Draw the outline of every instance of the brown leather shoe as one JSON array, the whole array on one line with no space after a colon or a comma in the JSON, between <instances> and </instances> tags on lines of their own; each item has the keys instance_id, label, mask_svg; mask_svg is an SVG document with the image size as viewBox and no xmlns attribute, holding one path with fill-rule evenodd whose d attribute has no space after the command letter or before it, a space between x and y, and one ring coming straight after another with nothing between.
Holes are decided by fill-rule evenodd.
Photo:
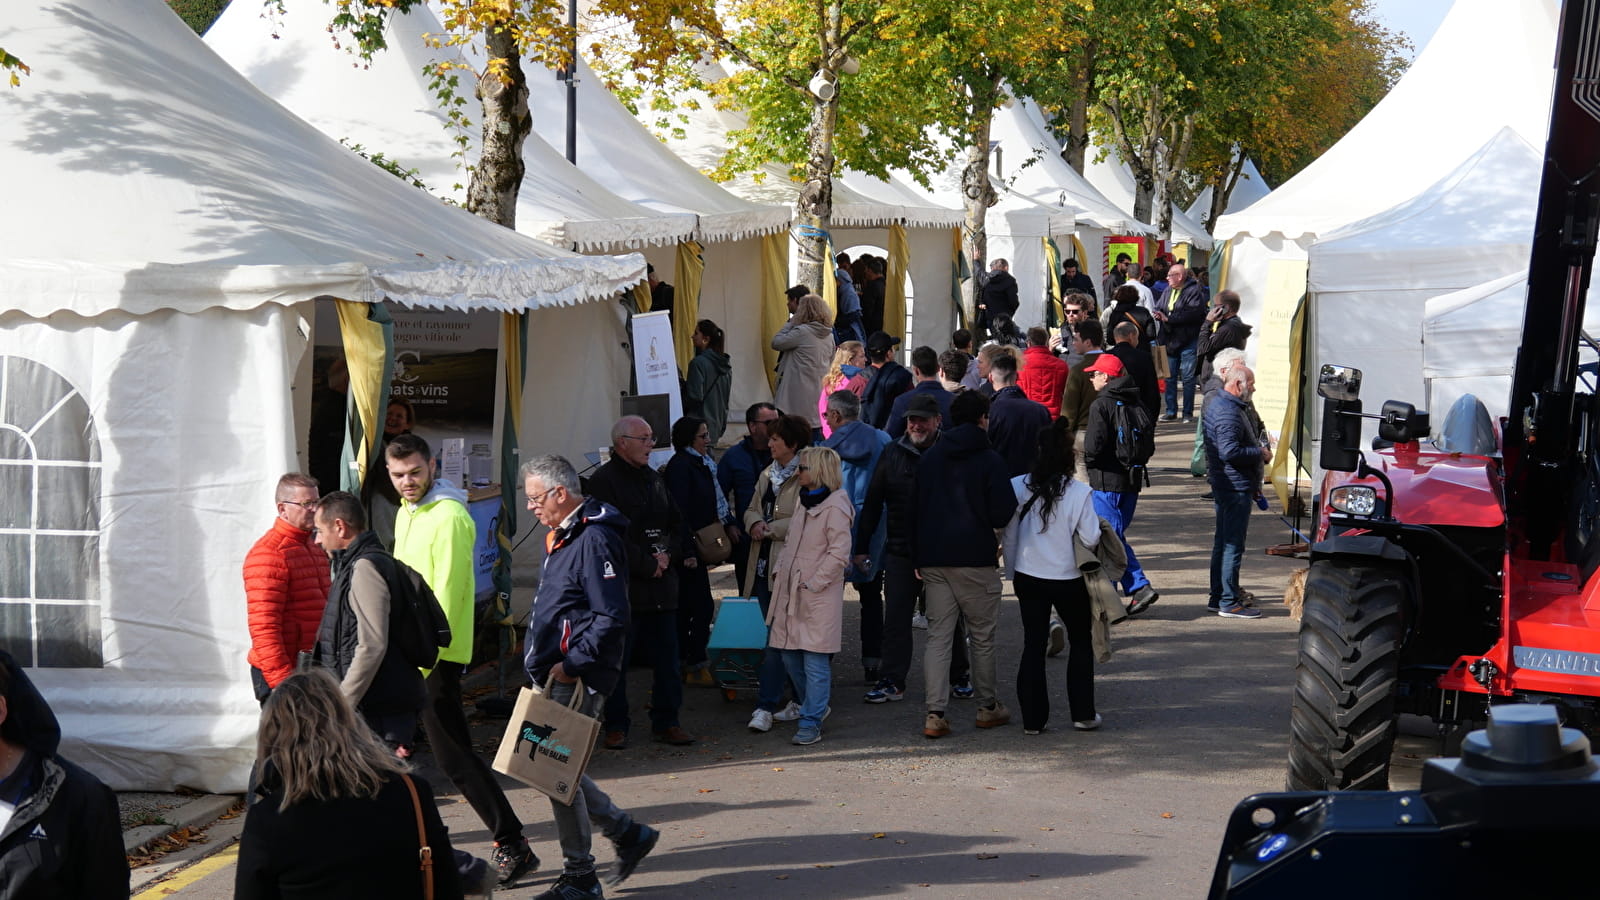
<instances>
[{"instance_id":1,"label":"brown leather shoe","mask_svg":"<svg viewBox=\"0 0 1600 900\"><path fill-rule=\"evenodd\" d=\"M676 746L683 746L693 744L697 739L679 726L672 726L665 730L654 732L652 737L654 741Z\"/></svg>"},{"instance_id":2,"label":"brown leather shoe","mask_svg":"<svg viewBox=\"0 0 1600 900\"><path fill-rule=\"evenodd\" d=\"M622 750L627 748L627 733L622 731L611 731L605 733L603 740L603 745L605 749L612 750Z\"/></svg>"}]
</instances>

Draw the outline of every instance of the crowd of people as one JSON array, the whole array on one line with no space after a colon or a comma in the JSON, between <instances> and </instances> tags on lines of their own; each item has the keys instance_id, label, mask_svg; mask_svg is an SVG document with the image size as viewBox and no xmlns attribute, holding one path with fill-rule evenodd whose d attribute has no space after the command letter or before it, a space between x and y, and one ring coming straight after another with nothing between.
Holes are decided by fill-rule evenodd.
<instances>
[{"instance_id":1,"label":"crowd of people","mask_svg":"<svg viewBox=\"0 0 1600 900\"><path fill-rule=\"evenodd\" d=\"M1008 725L1014 695L1025 735L1043 734L1051 718L1044 658L1066 652L1069 723L1088 732L1103 723L1094 695L1096 596L1111 591L1127 616L1143 613L1160 598L1129 541L1159 422L1195 422L1194 474L1206 476L1216 517L1207 605L1228 619L1259 616L1238 577L1252 504L1259 504L1268 439L1250 401L1255 381L1242 352L1252 330L1238 318L1239 299L1172 261L1160 282L1121 256L1100 286L1110 303L1098 311L1094 283L1069 259L1063 269L1062 330L1016 328L1016 281L998 259L978 292L977 334L961 328L944 351L918 345L901 365L882 319L882 259L838 258L839 317L807 286L788 290L789 320L770 341L778 356L775 398L744 410L745 435L718 455L727 424L732 371L721 328L707 319L696 323L682 418L671 426L672 455L659 471L650 464L656 435L646 419L626 415L613 425L609 459L583 480L567 459L539 456L520 470L529 510L551 531L524 645L529 680L601 721L604 749L627 749L635 709L646 708L651 740L679 747L697 742L680 720L684 685L717 686L709 642L715 616L709 568L732 561L740 594L757 600L767 628L750 731L791 724L794 745L817 744L832 706L847 584L860 602L860 666L869 705L904 700L912 672L915 627L927 628L922 656L923 734L933 740L953 732L952 700L974 699L974 728ZM475 652L474 527L463 490L440 478L430 445L410 430L404 404L389 413L380 466L358 497L290 472L275 486L276 519L243 561L251 644L247 663L263 713L236 878L237 896L317 895L462 896L513 884L540 865L516 812L470 739L460 681ZM54 753L60 729L21 669L0 650L0 828L14 840L18 822L48 826L72 860L113 859L117 864L47 865L0 853L0 874L79 896L127 893L111 797L102 784ZM596 826L614 847L613 885L629 877L660 839L584 775L570 804L551 800L563 872L539 900L603 898L592 845ZM426 781L411 774L419 725L438 765L495 839L488 862L452 848ZM450 641L422 668L390 630L421 582L449 618ZM1024 631L1011 692L1002 683L995 652L1004 577L1012 580ZM630 660L649 662L649 703L630 699L625 671ZM378 495L391 498L382 530L370 519ZM670 311L670 285L652 285Z\"/></svg>"}]
</instances>

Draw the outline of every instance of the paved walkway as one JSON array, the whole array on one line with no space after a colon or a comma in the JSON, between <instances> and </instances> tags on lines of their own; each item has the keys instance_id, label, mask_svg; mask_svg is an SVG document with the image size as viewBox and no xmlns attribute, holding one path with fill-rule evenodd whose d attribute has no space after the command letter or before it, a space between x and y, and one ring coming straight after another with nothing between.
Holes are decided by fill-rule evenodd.
<instances>
[{"instance_id":1,"label":"paved walkway","mask_svg":"<svg viewBox=\"0 0 1600 900\"><path fill-rule=\"evenodd\" d=\"M907 701L879 706L863 705L854 593L847 597L845 649L836 659L833 710L820 745L795 748L784 725L763 736L745 730L751 702L725 703L719 690L687 688L683 724L702 739L687 749L651 744L641 731L626 752L599 752L590 772L619 802L665 833L658 849L612 897L760 896L763 900L914 896L937 898L1012 896L1199 897L1205 893L1227 815L1239 799L1283 787L1296 626L1278 602L1288 574L1303 562L1262 555L1259 548L1291 539L1274 512L1254 514L1243 578L1267 614L1260 620L1224 620L1204 609L1213 512L1186 467L1191 435L1163 425L1152 486L1144 495L1130 536L1162 598L1148 613L1113 630L1114 660L1097 668L1097 702L1106 724L1098 733L1074 733L1065 718L1064 658L1049 660L1054 719L1043 736L1024 736L1018 724L978 733L970 702L952 701L953 736L933 742L921 737L920 647ZM560 865L546 800L531 789L512 784L511 796L545 865L537 876L501 897L530 897L546 886ZM1013 708L1021 626L1009 592L1000 624L1001 696ZM440 808L458 846L487 856L491 838L458 796L448 796ZM188 898L231 897L232 868L225 857L215 857L176 890ZM633 669L636 704L648 696L648 671ZM491 753L503 720L483 725L483 750ZM229 842L237 823L212 836L212 847ZM719 579L718 592L732 591L730 568ZM608 846L596 849L604 867L612 860Z\"/></svg>"}]
</instances>

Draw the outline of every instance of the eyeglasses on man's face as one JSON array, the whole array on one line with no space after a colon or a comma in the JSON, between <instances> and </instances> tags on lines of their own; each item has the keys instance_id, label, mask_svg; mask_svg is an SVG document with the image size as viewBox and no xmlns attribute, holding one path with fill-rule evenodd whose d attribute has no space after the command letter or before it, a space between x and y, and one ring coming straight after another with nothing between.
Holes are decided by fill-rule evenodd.
<instances>
[{"instance_id":1,"label":"eyeglasses on man's face","mask_svg":"<svg viewBox=\"0 0 1600 900\"><path fill-rule=\"evenodd\" d=\"M298 501L285 499L278 502L296 506L306 510L314 510L318 504L318 500L302 501Z\"/></svg>"}]
</instances>

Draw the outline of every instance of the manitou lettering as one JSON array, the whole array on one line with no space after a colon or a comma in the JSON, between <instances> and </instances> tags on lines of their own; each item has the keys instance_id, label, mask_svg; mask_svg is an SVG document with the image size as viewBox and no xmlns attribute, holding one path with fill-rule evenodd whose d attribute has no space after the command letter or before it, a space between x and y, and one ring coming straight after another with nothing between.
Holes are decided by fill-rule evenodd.
<instances>
[{"instance_id":1,"label":"manitou lettering","mask_svg":"<svg viewBox=\"0 0 1600 900\"><path fill-rule=\"evenodd\" d=\"M1547 672L1600 677L1600 654L1595 654L1518 646L1514 648L1514 661L1517 667Z\"/></svg>"}]
</instances>

